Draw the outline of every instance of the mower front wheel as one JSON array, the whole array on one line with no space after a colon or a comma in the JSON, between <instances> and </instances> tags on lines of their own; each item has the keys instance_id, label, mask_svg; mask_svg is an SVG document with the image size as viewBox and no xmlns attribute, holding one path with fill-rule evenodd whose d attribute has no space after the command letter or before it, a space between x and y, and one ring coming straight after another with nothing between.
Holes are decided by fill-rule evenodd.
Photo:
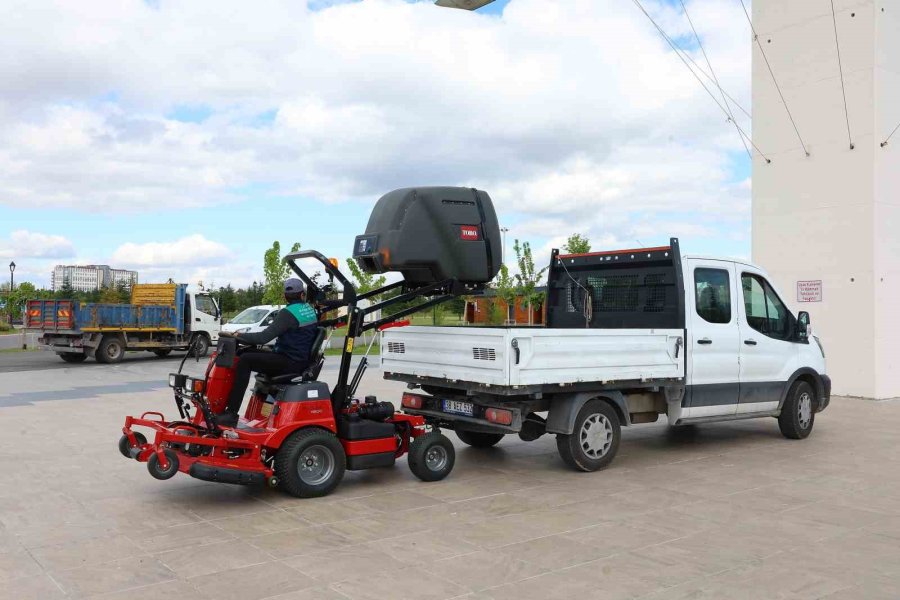
<instances>
[{"instance_id":1,"label":"mower front wheel","mask_svg":"<svg viewBox=\"0 0 900 600\"><path fill-rule=\"evenodd\" d=\"M153 477L160 480L166 480L171 478L179 471L179 460L175 451L166 447L163 451L166 459L167 465L164 469L156 453L151 454L147 463L148 470Z\"/></svg>"},{"instance_id":2,"label":"mower front wheel","mask_svg":"<svg viewBox=\"0 0 900 600\"><path fill-rule=\"evenodd\" d=\"M121 435L118 445L120 453L126 458L130 459L133 458L130 452L132 448L138 446L132 446L127 435ZM139 446L148 443L146 438L141 432L132 432Z\"/></svg>"},{"instance_id":3,"label":"mower front wheel","mask_svg":"<svg viewBox=\"0 0 900 600\"><path fill-rule=\"evenodd\" d=\"M343 478L346 468L346 456L342 445L332 433L321 429L301 429L290 435L280 448L275 458L275 472L279 486L293 496L301 498L308 498L325 496L334 490Z\"/></svg>"},{"instance_id":4,"label":"mower front wheel","mask_svg":"<svg viewBox=\"0 0 900 600\"><path fill-rule=\"evenodd\" d=\"M452 471L455 461L455 450L450 439L438 432L433 432L415 439L410 445L408 457L408 463L413 474L421 480L427 482L441 481Z\"/></svg>"}]
</instances>

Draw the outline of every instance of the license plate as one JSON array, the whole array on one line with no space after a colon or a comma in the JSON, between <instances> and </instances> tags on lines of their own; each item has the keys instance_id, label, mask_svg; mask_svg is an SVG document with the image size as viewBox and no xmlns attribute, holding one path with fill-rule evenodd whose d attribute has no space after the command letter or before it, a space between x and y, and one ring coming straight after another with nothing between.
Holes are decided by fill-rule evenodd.
<instances>
[{"instance_id":1,"label":"license plate","mask_svg":"<svg viewBox=\"0 0 900 600\"><path fill-rule=\"evenodd\" d=\"M443 400L443 408L444 412L466 416L474 416L474 405L471 403L452 400Z\"/></svg>"}]
</instances>

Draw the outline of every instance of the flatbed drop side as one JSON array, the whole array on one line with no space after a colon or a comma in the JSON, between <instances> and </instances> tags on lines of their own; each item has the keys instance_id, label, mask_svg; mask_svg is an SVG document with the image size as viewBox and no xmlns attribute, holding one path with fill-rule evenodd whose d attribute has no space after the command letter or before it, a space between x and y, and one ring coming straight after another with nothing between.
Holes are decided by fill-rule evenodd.
<instances>
[{"instance_id":1,"label":"flatbed drop side","mask_svg":"<svg viewBox=\"0 0 900 600\"><path fill-rule=\"evenodd\" d=\"M811 335L808 314L792 315L763 271L754 265L725 259L681 256L677 238L666 247L572 255L553 253L548 278L548 327L408 327L384 331L381 347L384 378L407 383L412 390L401 399L405 411L435 419L472 446L490 446L512 433L529 442L545 434L556 434L561 457L576 469L590 471L605 467L615 456L622 426L654 422L663 414L671 425L761 417L777 417L786 437L805 438L811 431L815 413L826 408L831 394L821 342Z\"/></svg>"}]
</instances>

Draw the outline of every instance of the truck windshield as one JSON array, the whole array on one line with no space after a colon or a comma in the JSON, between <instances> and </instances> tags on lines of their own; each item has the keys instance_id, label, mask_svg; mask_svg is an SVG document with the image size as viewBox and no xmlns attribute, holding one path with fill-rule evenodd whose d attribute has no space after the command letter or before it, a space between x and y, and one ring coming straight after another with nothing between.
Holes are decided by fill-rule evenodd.
<instances>
[{"instance_id":1,"label":"truck windshield","mask_svg":"<svg viewBox=\"0 0 900 600\"><path fill-rule=\"evenodd\" d=\"M260 321L269 313L269 309L252 308L248 308L229 321L231 324L253 324Z\"/></svg>"}]
</instances>

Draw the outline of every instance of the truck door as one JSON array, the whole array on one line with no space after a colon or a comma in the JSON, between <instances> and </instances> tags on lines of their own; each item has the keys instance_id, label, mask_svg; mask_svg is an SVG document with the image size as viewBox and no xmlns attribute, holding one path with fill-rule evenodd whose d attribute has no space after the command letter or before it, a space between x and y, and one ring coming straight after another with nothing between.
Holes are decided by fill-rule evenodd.
<instances>
[{"instance_id":1,"label":"truck door","mask_svg":"<svg viewBox=\"0 0 900 600\"><path fill-rule=\"evenodd\" d=\"M689 259L685 279L688 334L687 356L688 362L688 392L683 417L688 418L729 415L735 414L738 406L740 369L739 362L740 342L737 303L738 298L734 264L727 261Z\"/></svg>"},{"instance_id":2,"label":"truck door","mask_svg":"<svg viewBox=\"0 0 900 600\"><path fill-rule=\"evenodd\" d=\"M787 381L799 366L799 347L796 338L796 320L771 285L761 273L751 267L741 265L741 339L741 385L739 413L776 411L784 394Z\"/></svg>"},{"instance_id":3,"label":"truck door","mask_svg":"<svg viewBox=\"0 0 900 600\"><path fill-rule=\"evenodd\" d=\"M219 310L213 298L208 294L194 294L191 309L191 332L205 332L209 334L211 340L214 341L218 338L218 333L220 329L220 319Z\"/></svg>"}]
</instances>

